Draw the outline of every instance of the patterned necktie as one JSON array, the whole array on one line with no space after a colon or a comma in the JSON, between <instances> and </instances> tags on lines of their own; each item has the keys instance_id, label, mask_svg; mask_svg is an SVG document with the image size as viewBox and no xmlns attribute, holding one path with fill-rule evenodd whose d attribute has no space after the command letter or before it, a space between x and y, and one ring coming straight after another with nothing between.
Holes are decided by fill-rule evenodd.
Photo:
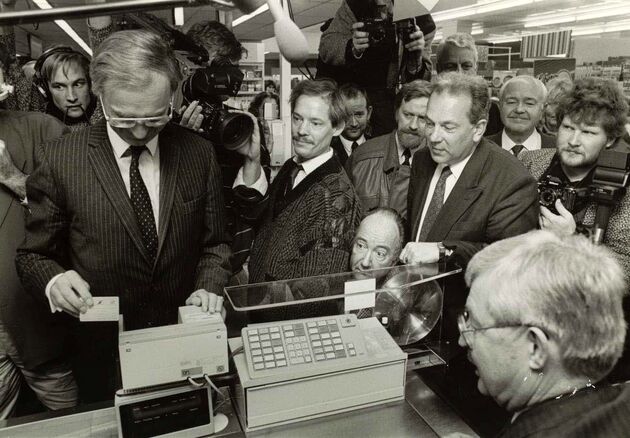
<instances>
[{"instance_id":1,"label":"patterned necktie","mask_svg":"<svg viewBox=\"0 0 630 438\"><path fill-rule=\"evenodd\" d=\"M408 148L405 148L402 155L404 158L402 165L406 166L410 166L410 162L411 152Z\"/></svg>"},{"instance_id":2,"label":"patterned necktie","mask_svg":"<svg viewBox=\"0 0 630 438\"><path fill-rule=\"evenodd\" d=\"M354 141L351 146L351 151L354 152L359 145L358 144L356 141Z\"/></svg>"},{"instance_id":3,"label":"patterned necktie","mask_svg":"<svg viewBox=\"0 0 630 438\"><path fill-rule=\"evenodd\" d=\"M524 148L524 146L519 144L515 145L511 148L511 151L516 158Z\"/></svg>"},{"instance_id":4,"label":"patterned necktie","mask_svg":"<svg viewBox=\"0 0 630 438\"><path fill-rule=\"evenodd\" d=\"M452 174L449 166L443 167L443 169L435 188L423 222L418 241L422 242L425 241L444 203L445 187L447 178Z\"/></svg>"},{"instance_id":5,"label":"patterned necktie","mask_svg":"<svg viewBox=\"0 0 630 438\"><path fill-rule=\"evenodd\" d=\"M155 221L150 198L149 193L140 173L139 168L139 158L143 151L147 150L146 146L130 146L123 155L123 157L131 155L130 176L130 182L131 202L142 236L143 242L152 261L154 261L157 253L158 239Z\"/></svg>"}]
</instances>

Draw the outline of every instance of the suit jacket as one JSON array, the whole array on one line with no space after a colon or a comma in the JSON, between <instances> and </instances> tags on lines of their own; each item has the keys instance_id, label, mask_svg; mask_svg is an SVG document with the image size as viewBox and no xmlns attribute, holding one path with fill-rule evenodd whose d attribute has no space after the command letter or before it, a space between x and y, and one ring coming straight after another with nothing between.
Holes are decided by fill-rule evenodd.
<instances>
[{"instance_id":1,"label":"suit jacket","mask_svg":"<svg viewBox=\"0 0 630 438\"><path fill-rule=\"evenodd\" d=\"M565 396L558 399L552 399L532 407L522 413L497 436L504 438L589 437L598 438L619 437L628 436L630 429L630 381L622 384L610 386L602 386L596 385L597 389L581 391L572 396Z\"/></svg>"},{"instance_id":2,"label":"suit jacket","mask_svg":"<svg viewBox=\"0 0 630 438\"><path fill-rule=\"evenodd\" d=\"M405 219L407 218L407 194L410 171L409 166L400 165L396 140L396 131L368 140L355 150L346 163L346 168L366 213L379 207L390 207L394 209Z\"/></svg>"},{"instance_id":3,"label":"suit jacket","mask_svg":"<svg viewBox=\"0 0 630 438\"><path fill-rule=\"evenodd\" d=\"M539 131L541 138L541 148L556 148L556 136L543 133ZM502 138L503 130L500 131L492 135L486 135L485 138L489 140L502 147ZM521 153L526 152L524 149Z\"/></svg>"},{"instance_id":4,"label":"suit jacket","mask_svg":"<svg viewBox=\"0 0 630 438\"><path fill-rule=\"evenodd\" d=\"M348 155L345 149L343 144L338 136L333 136L331 143L331 147L333 150L342 166L344 166L348 158Z\"/></svg>"},{"instance_id":5,"label":"suit jacket","mask_svg":"<svg viewBox=\"0 0 630 438\"><path fill-rule=\"evenodd\" d=\"M0 330L5 330L9 334L21 361L28 370L64 353L49 341L61 335L50 313L36 304L30 295L24 293L17 274L15 264L15 255L17 247L24 240L24 216L27 209L9 189L0 184L0 280ZM31 174L35 165L35 149L37 145L59 137L69 130L53 117L40 113L0 111L0 138L5 141L8 152L15 166L26 174Z\"/></svg>"},{"instance_id":6,"label":"suit jacket","mask_svg":"<svg viewBox=\"0 0 630 438\"><path fill-rule=\"evenodd\" d=\"M73 268L89 285L93 296L119 296L126 330L176 323L177 309L194 290L201 288L220 294L229 276L229 240L227 236L220 172L212 145L194 133L170 123L159 133L160 168L160 190L157 258L152 262L143 244L140 231L108 137L105 121L97 125L71 134L40 149L41 164L28 180L27 189L31 214L26 221L26 242L19 248L16 262L23 284L43 305L48 306L44 291L49 280L57 274Z\"/></svg>"},{"instance_id":7,"label":"suit jacket","mask_svg":"<svg viewBox=\"0 0 630 438\"><path fill-rule=\"evenodd\" d=\"M537 187L535 180L512 154L497 147L483 138L476 148L435 221L427 237L427 242L442 242L448 247L452 248L457 259L464 267L473 255L486 245L495 241L521 234L536 228L538 223L539 209ZM412 167L408 194L411 241L415 238L430 182L437 166L431 157L429 149L425 148L415 153Z\"/></svg>"}]
</instances>

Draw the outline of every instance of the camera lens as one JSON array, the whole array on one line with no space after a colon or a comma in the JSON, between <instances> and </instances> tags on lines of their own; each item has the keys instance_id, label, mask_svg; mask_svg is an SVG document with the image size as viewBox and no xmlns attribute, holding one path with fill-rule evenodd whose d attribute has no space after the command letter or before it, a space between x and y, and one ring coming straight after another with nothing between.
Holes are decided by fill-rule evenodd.
<instances>
[{"instance_id":1,"label":"camera lens","mask_svg":"<svg viewBox=\"0 0 630 438\"><path fill-rule=\"evenodd\" d=\"M223 116L219 130L220 142L226 150L236 150L245 144L253 133L254 127L252 119L246 115L240 114L227 113Z\"/></svg>"},{"instance_id":2,"label":"camera lens","mask_svg":"<svg viewBox=\"0 0 630 438\"><path fill-rule=\"evenodd\" d=\"M552 205L554 204L555 200L555 193L552 191L548 190L544 190L540 192L540 203L545 206Z\"/></svg>"}]
</instances>

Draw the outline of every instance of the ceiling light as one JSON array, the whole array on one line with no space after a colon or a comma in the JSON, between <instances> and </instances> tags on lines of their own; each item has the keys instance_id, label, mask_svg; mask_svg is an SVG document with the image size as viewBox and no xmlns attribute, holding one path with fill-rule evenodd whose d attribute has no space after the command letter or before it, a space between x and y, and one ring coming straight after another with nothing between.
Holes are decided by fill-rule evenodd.
<instances>
[{"instance_id":1,"label":"ceiling light","mask_svg":"<svg viewBox=\"0 0 630 438\"><path fill-rule=\"evenodd\" d=\"M597 19L615 16L626 16L630 14L630 6L621 6L617 4L606 3L606 4L560 11L555 11L551 13L539 14L532 16L528 16L524 21L524 28L537 27L565 23Z\"/></svg>"},{"instance_id":2,"label":"ceiling light","mask_svg":"<svg viewBox=\"0 0 630 438\"><path fill-rule=\"evenodd\" d=\"M88 44L83 40L65 20L55 20L54 22L71 38L90 56L92 56L92 51ZM32 0L40 9L52 9L52 7L47 0Z\"/></svg>"},{"instance_id":3,"label":"ceiling light","mask_svg":"<svg viewBox=\"0 0 630 438\"><path fill-rule=\"evenodd\" d=\"M232 27L233 27L237 26L266 11L269 9L267 3L265 3L250 14L240 16L232 21Z\"/></svg>"},{"instance_id":4,"label":"ceiling light","mask_svg":"<svg viewBox=\"0 0 630 438\"><path fill-rule=\"evenodd\" d=\"M547 0L484 0L469 6L462 7L436 12L431 14L435 22L440 22L464 17L468 17L480 14L504 10L539 2L545 1Z\"/></svg>"}]
</instances>

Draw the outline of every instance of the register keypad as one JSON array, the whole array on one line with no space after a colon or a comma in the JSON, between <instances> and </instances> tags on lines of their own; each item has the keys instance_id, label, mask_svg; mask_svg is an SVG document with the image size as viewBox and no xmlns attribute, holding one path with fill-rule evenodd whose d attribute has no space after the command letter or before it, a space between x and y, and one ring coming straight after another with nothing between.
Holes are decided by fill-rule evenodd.
<instances>
[{"instance_id":1,"label":"register keypad","mask_svg":"<svg viewBox=\"0 0 630 438\"><path fill-rule=\"evenodd\" d=\"M344 343L336 319L324 318L320 320L295 323L279 322L277 326L258 328L249 328L245 330L250 348L253 368L255 371L281 368L286 366L326 361L354 356L356 352L353 343Z\"/></svg>"}]
</instances>

